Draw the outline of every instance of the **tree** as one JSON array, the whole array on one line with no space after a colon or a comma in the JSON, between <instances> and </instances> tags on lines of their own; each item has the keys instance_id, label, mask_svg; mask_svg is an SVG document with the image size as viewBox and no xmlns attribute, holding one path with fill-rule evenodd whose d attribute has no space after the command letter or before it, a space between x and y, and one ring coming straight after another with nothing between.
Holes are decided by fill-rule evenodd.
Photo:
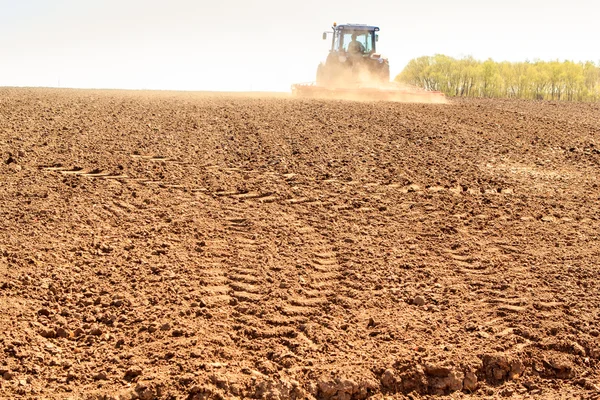
<instances>
[{"instance_id":1,"label":"tree","mask_svg":"<svg viewBox=\"0 0 600 400\"><path fill-rule=\"evenodd\" d=\"M440 54L425 56L411 60L401 73L396 77L396 81L410 84L429 90L441 91L450 96L479 97L505 97L522 99L584 101L600 101L600 65L593 62L553 61L548 62L537 60L533 62L496 62L491 59L482 62L470 57L459 59Z\"/></svg>"}]
</instances>

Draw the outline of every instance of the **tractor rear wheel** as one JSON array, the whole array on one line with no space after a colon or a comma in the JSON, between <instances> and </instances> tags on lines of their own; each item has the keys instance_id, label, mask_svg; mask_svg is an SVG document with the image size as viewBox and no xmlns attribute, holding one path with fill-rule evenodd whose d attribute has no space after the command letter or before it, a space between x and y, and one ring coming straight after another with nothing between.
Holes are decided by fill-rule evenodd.
<instances>
[{"instance_id":1,"label":"tractor rear wheel","mask_svg":"<svg viewBox=\"0 0 600 400\"><path fill-rule=\"evenodd\" d=\"M382 69L381 74L381 79L382 83L389 83L390 81L390 71L389 64L387 63L385 63Z\"/></svg>"},{"instance_id":2,"label":"tractor rear wheel","mask_svg":"<svg viewBox=\"0 0 600 400\"><path fill-rule=\"evenodd\" d=\"M316 81L317 85L321 86L322 85L325 83L324 68L323 64L319 64L317 70L316 77Z\"/></svg>"}]
</instances>

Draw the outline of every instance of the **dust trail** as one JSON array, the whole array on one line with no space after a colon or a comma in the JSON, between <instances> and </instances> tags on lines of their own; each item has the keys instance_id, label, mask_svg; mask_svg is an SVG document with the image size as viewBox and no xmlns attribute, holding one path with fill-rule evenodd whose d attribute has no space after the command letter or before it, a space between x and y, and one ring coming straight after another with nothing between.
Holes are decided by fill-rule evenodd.
<instances>
[{"instance_id":1,"label":"dust trail","mask_svg":"<svg viewBox=\"0 0 600 400\"><path fill-rule=\"evenodd\" d=\"M433 104L447 104L449 103L444 94L440 92L433 92L422 89L415 86L393 82L383 82L366 67L358 70L349 71L345 70L340 71L332 85L304 84L292 85L292 94L297 97L308 98L349 100L356 101L384 101Z\"/></svg>"},{"instance_id":2,"label":"dust trail","mask_svg":"<svg viewBox=\"0 0 600 400\"><path fill-rule=\"evenodd\" d=\"M438 92L430 92L414 87L393 83L391 82L386 84L379 84L370 86L364 85L357 85L353 87L331 88L312 84L300 85L294 85L292 88L292 94L296 97L305 98L346 100L357 101L386 101L412 103L433 104L449 104L449 102L443 94Z\"/></svg>"}]
</instances>

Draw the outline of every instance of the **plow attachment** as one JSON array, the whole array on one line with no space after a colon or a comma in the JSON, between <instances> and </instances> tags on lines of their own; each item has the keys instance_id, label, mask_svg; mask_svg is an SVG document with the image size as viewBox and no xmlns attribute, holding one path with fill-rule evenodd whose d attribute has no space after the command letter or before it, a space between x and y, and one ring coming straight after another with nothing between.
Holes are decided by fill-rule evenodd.
<instances>
[{"instance_id":1,"label":"plow attachment","mask_svg":"<svg viewBox=\"0 0 600 400\"><path fill-rule=\"evenodd\" d=\"M296 97L302 98L333 99L364 101L389 101L413 103L428 103L443 104L447 103L445 95L441 92L435 92L423 90L419 88L400 85L391 85L383 87L373 87L361 86L337 88L327 87L309 83L307 84L296 84L292 86L292 94Z\"/></svg>"}]
</instances>

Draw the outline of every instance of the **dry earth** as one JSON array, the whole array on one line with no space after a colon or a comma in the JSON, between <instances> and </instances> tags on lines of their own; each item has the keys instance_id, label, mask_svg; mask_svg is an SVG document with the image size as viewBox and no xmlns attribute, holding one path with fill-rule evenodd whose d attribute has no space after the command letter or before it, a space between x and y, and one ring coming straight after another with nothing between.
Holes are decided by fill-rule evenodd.
<instances>
[{"instance_id":1,"label":"dry earth","mask_svg":"<svg viewBox=\"0 0 600 400\"><path fill-rule=\"evenodd\" d=\"M0 397L57 398L319 399L418 398L441 395L457 398L600 398L599 215L600 105L513 101L455 101L450 105L367 103L171 93L0 88Z\"/></svg>"}]
</instances>

